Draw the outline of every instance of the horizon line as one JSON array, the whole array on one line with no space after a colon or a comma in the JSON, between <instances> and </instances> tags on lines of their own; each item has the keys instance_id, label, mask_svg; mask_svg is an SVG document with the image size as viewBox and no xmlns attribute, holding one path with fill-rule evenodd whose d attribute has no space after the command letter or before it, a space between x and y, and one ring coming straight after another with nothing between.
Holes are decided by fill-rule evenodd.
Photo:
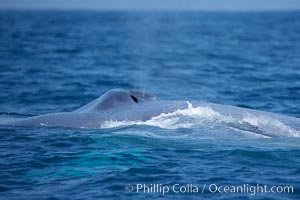
<instances>
[{"instance_id":1,"label":"horizon line","mask_svg":"<svg viewBox=\"0 0 300 200\"><path fill-rule=\"evenodd\" d=\"M48 8L44 7L38 8L27 8L21 7L19 8L15 7L7 8L9 7L3 8L0 7L0 11L85 11L98 12L96 11L103 12L121 11L132 12L148 12L165 11L184 12L188 11L209 12L299 12L300 8L287 8L279 9L275 8L249 9L206 9L194 8L196 9L190 8L184 9L164 8L150 9L142 8L144 9L139 8L135 8L131 9L127 8L103 8L105 9L97 8L58 8L60 7L54 8Z\"/></svg>"}]
</instances>

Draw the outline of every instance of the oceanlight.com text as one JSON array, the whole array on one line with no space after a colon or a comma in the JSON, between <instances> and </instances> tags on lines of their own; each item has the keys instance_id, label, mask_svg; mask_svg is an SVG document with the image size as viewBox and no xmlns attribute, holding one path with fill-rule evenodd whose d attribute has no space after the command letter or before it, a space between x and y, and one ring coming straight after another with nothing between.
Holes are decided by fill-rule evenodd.
<instances>
[{"instance_id":1,"label":"oceanlight.com text","mask_svg":"<svg viewBox=\"0 0 300 200\"><path fill-rule=\"evenodd\" d=\"M208 193L217 194L215 193L222 194L247 194L253 196L262 193L278 194L282 193L286 193L293 194L294 192L294 187L290 185L277 185L271 186L260 184L252 185L248 184L234 185L208 184L198 185L200 184L178 184L178 183L170 185L162 184L158 183L158 184L153 183L153 184L138 183L136 184L128 184L124 187L126 192L136 193L153 194L158 194L165 195L170 193L175 194L199 194Z\"/></svg>"}]
</instances>

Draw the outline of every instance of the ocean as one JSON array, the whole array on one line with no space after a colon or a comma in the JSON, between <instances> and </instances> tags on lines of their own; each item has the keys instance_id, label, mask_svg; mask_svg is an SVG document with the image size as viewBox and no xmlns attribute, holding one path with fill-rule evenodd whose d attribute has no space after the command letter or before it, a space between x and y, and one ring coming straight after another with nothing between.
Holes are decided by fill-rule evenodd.
<instances>
[{"instance_id":1,"label":"ocean","mask_svg":"<svg viewBox=\"0 0 300 200\"><path fill-rule=\"evenodd\" d=\"M2 116L26 117L56 112L71 111L95 99L110 89L119 88L142 90L158 95L159 99L209 102L277 113L300 119L300 12L207 12L185 11L39 11L0 11L0 111ZM274 137L250 137L233 132L229 134L218 126L214 127L172 127L171 123L162 127L158 124L122 124L100 129L79 129L52 127L22 127L0 126L0 199L186 199L300 199L300 140L298 136L278 137L274 128Z\"/></svg>"}]
</instances>

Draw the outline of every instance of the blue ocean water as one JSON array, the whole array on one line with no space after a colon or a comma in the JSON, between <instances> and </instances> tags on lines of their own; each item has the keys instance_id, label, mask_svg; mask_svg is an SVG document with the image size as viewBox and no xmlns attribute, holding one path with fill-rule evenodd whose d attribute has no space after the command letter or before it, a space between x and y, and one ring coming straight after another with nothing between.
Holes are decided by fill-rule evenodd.
<instances>
[{"instance_id":1,"label":"blue ocean water","mask_svg":"<svg viewBox=\"0 0 300 200\"><path fill-rule=\"evenodd\" d=\"M30 116L54 112L71 111L91 101L111 88L142 89L158 95L161 99L180 100L196 100L268 111L300 118L300 12L260 12L242 13L220 12L110 12L66 11L0 11L0 110L2 115ZM300 139L296 137L249 138L227 136L221 132L211 135L203 129L189 128L169 129L143 125L130 125L106 129L92 130L62 128L0 126L0 199L147 199L151 198L180 199L210 198L215 199L300 199ZM234 186L244 185L293 186L293 193L226 193L210 192L207 187L212 184ZM136 192L137 184L169 186L192 184L199 187L199 193L176 193L171 191L166 194L151 192ZM124 188L128 185L133 187L134 191L128 192Z\"/></svg>"}]
</instances>

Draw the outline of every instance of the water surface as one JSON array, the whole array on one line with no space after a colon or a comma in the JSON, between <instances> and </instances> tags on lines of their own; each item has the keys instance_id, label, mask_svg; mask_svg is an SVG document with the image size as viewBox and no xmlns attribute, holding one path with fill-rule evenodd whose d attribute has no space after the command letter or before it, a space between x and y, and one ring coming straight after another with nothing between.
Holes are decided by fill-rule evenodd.
<instances>
[{"instance_id":1,"label":"water surface","mask_svg":"<svg viewBox=\"0 0 300 200\"><path fill-rule=\"evenodd\" d=\"M163 99L178 100L197 100L256 109L283 114L294 117L300 117L300 19L300 12L223 13L219 12L77 12L65 11L0 11L0 111L4 114L8 114L22 117L62 111L71 111L98 97L104 92L113 88L141 89L152 92ZM295 188L293 194L279 193L241 194L212 194L207 189L204 193L192 194L178 194L170 192L163 197L167 199L192 199L197 198L230 199L300 199L300 140L296 137L249 137L233 131L228 134L228 129L203 127L169 129L146 125L127 125L105 129L89 130L62 128L0 126L0 133L0 196L4 199L98 199L108 198L137 199L161 198L162 194L139 194L124 191L126 184L161 184L171 186L177 183L181 185L194 184L202 188L204 184L233 185L291 185Z\"/></svg>"}]
</instances>

